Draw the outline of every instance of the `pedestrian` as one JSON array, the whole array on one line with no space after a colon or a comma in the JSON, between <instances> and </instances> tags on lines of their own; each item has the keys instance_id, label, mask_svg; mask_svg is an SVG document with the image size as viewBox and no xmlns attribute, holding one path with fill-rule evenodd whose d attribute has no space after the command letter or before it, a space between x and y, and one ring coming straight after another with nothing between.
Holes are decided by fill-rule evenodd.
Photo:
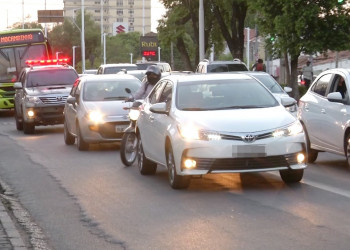
<instances>
[{"instance_id":1,"label":"pedestrian","mask_svg":"<svg viewBox=\"0 0 350 250\"><path fill-rule=\"evenodd\" d=\"M263 64L263 59L261 59L259 58L256 63L252 66L251 70L254 71L261 71L266 72L266 67L264 63Z\"/></svg>"},{"instance_id":2,"label":"pedestrian","mask_svg":"<svg viewBox=\"0 0 350 250\"><path fill-rule=\"evenodd\" d=\"M313 79L313 69L311 65L311 62L309 61L307 61L306 66L303 67L302 72L303 79L305 82L305 86L307 90L309 88L311 83Z\"/></svg>"}]
</instances>

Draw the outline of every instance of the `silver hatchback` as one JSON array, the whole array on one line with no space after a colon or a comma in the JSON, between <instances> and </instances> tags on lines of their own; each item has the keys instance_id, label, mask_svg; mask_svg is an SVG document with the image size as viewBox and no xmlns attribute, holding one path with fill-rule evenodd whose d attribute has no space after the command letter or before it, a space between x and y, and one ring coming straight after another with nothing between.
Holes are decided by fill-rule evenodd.
<instances>
[{"instance_id":1,"label":"silver hatchback","mask_svg":"<svg viewBox=\"0 0 350 250\"><path fill-rule=\"evenodd\" d=\"M125 110L124 107L129 107L130 102L125 102L126 98L131 97L124 89L129 88L133 94L140 88L141 83L136 77L129 75L122 75L114 74L112 75L97 75L83 76L76 81L68 98L64 108L64 140L67 145L73 145L77 139L77 145L79 150L88 150L89 144L94 143L116 142L121 141L125 128L129 125L128 110Z\"/></svg>"}]
</instances>

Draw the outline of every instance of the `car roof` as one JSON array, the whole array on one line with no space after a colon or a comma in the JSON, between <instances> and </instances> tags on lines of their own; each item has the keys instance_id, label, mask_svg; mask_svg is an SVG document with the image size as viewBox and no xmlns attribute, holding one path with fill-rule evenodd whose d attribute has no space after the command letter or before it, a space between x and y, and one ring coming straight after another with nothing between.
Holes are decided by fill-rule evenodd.
<instances>
[{"instance_id":1,"label":"car roof","mask_svg":"<svg viewBox=\"0 0 350 250\"><path fill-rule=\"evenodd\" d=\"M136 66L134 67L138 66L136 64L126 63L118 63L114 64L104 64L99 66L101 67L105 67L103 68L109 67L113 67L128 66Z\"/></svg>"},{"instance_id":2,"label":"car roof","mask_svg":"<svg viewBox=\"0 0 350 250\"><path fill-rule=\"evenodd\" d=\"M129 74L104 74L96 75L89 74L81 76L82 81L83 80L95 81L102 80L102 81L109 80L132 80L137 79L137 80L139 79L134 76Z\"/></svg>"},{"instance_id":3,"label":"car roof","mask_svg":"<svg viewBox=\"0 0 350 250\"><path fill-rule=\"evenodd\" d=\"M28 72L29 71L39 71L50 70L65 69L74 70L74 68L68 65L42 65L38 66L33 66L27 67L24 69Z\"/></svg>"},{"instance_id":4,"label":"car roof","mask_svg":"<svg viewBox=\"0 0 350 250\"><path fill-rule=\"evenodd\" d=\"M254 79L248 75L244 74L230 73L221 74L223 73L213 73L211 74L179 74L169 75L162 78L163 81L163 79L167 79L171 80L175 82L181 82L196 81L215 80L220 80L239 79L243 79L241 80L248 79Z\"/></svg>"}]
</instances>

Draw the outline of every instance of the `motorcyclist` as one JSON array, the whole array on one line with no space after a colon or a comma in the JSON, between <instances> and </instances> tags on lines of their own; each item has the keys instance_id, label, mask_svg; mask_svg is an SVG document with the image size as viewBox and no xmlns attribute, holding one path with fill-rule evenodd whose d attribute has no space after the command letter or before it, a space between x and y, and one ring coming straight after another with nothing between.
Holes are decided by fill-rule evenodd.
<instances>
[{"instance_id":1,"label":"motorcyclist","mask_svg":"<svg viewBox=\"0 0 350 250\"><path fill-rule=\"evenodd\" d=\"M150 92L153 88L156 83L160 80L161 76L161 72L158 66L154 65L150 65L147 69L145 75L146 73L146 78L142 82L140 89L135 92L134 97L135 100L141 99L145 99Z\"/></svg>"}]
</instances>

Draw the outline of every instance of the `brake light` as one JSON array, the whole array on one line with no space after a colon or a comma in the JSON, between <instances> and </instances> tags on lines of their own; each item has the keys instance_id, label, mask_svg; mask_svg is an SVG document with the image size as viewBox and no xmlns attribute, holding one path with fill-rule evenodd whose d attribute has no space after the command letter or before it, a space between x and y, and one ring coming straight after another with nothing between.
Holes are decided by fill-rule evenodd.
<instances>
[{"instance_id":1,"label":"brake light","mask_svg":"<svg viewBox=\"0 0 350 250\"><path fill-rule=\"evenodd\" d=\"M59 58L61 59L56 59L40 60L26 60L25 63L30 66L39 65L50 65L63 64L67 64L69 62L69 58Z\"/></svg>"}]
</instances>

